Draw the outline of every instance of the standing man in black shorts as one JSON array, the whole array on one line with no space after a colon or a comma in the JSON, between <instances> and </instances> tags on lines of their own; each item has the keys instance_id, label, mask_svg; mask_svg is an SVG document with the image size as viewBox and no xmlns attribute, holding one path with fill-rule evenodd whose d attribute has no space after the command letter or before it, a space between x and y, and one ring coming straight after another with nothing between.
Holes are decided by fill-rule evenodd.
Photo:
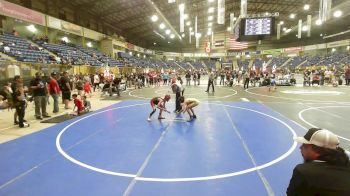
<instances>
[{"instance_id":1,"label":"standing man in black shorts","mask_svg":"<svg viewBox=\"0 0 350 196\"><path fill-rule=\"evenodd\" d=\"M62 98L64 102L65 106L65 109L69 109L69 103L71 99L71 87L69 82L68 73L69 72L64 72L63 75L60 80L61 85L62 89L61 88L62 92Z\"/></svg>"}]
</instances>

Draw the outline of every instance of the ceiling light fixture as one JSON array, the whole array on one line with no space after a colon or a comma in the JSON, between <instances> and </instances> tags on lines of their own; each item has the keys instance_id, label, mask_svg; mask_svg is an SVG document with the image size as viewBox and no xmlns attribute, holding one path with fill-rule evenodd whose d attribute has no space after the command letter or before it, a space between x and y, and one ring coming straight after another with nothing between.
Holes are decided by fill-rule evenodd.
<instances>
[{"instance_id":1,"label":"ceiling light fixture","mask_svg":"<svg viewBox=\"0 0 350 196\"><path fill-rule=\"evenodd\" d=\"M175 37L174 33L173 35L172 33L170 36L171 39L174 39Z\"/></svg>"},{"instance_id":2,"label":"ceiling light fixture","mask_svg":"<svg viewBox=\"0 0 350 196\"><path fill-rule=\"evenodd\" d=\"M321 19L317 19L316 21L316 25L320 26L321 24L322 26L322 22Z\"/></svg>"},{"instance_id":3,"label":"ceiling light fixture","mask_svg":"<svg viewBox=\"0 0 350 196\"><path fill-rule=\"evenodd\" d=\"M291 15L290 13L290 18L293 19L294 19L296 15L292 13Z\"/></svg>"},{"instance_id":4,"label":"ceiling light fixture","mask_svg":"<svg viewBox=\"0 0 350 196\"><path fill-rule=\"evenodd\" d=\"M210 7L208 10L208 13L213 13L214 11L214 7Z\"/></svg>"},{"instance_id":5,"label":"ceiling light fixture","mask_svg":"<svg viewBox=\"0 0 350 196\"><path fill-rule=\"evenodd\" d=\"M278 24L283 25L284 23L284 21L280 21L280 23Z\"/></svg>"},{"instance_id":6,"label":"ceiling light fixture","mask_svg":"<svg viewBox=\"0 0 350 196\"><path fill-rule=\"evenodd\" d=\"M168 33L169 35L171 31L168 29L164 32L168 35Z\"/></svg>"},{"instance_id":7,"label":"ceiling light fixture","mask_svg":"<svg viewBox=\"0 0 350 196\"><path fill-rule=\"evenodd\" d=\"M157 15L153 15L151 18L152 21L154 22L158 21L158 16Z\"/></svg>"},{"instance_id":8,"label":"ceiling light fixture","mask_svg":"<svg viewBox=\"0 0 350 196\"><path fill-rule=\"evenodd\" d=\"M337 18L342 16L342 11L338 10L334 12L333 16Z\"/></svg>"},{"instance_id":9,"label":"ceiling light fixture","mask_svg":"<svg viewBox=\"0 0 350 196\"><path fill-rule=\"evenodd\" d=\"M304 6L304 10L309 10L310 9L310 5L309 4L305 4Z\"/></svg>"},{"instance_id":10,"label":"ceiling light fixture","mask_svg":"<svg viewBox=\"0 0 350 196\"><path fill-rule=\"evenodd\" d=\"M165 28L165 24L163 23L162 22L159 26L160 29L164 29Z\"/></svg>"},{"instance_id":11,"label":"ceiling light fixture","mask_svg":"<svg viewBox=\"0 0 350 196\"><path fill-rule=\"evenodd\" d=\"M209 22L208 25L208 27L212 27L212 22Z\"/></svg>"},{"instance_id":12,"label":"ceiling light fixture","mask_svg":"<svg viewBox=\"0 0 350 196\"><path fill-rule=\"evenodd\" d=\"M208 16L208 21L212 21L213 20L213 16Z\"/></svg>"},{"instance_id":13,"label":"ceiling light fixture","mask_svg":"<svg viewBox=\"0 0 350 196\"><path fill-rule=\"evenodd\" d=\"M186 23L187 26L190 26L191 24L190 20L189 22L188 20Z\"/></svg>"},{"instance_id":14,"label":"ceiling light fixture","mask_svg":"<svg viewBox=\"0 0 350 196\"><path fill-rule=\"evenodd\" d=\"M307 31L308 29L308 25L307 27L306 25L302 27L302 31Z\"/></svg>"}]
</instances>

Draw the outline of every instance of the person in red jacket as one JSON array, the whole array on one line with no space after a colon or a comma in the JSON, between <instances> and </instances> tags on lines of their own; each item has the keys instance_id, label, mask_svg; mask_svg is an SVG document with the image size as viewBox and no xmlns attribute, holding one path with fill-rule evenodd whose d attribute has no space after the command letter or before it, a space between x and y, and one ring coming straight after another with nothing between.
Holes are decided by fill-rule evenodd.
<instances>
[{"instance_id":1,"label":"person in red jacket","mask_svg":"<svg viewBox=\"0 0 350 196\"><path fill-rule=\"evenodd\" d=\"M74 108L77 108L77 114L79 115L83 114L85 110L84 111L84 107L82 102L79 98L78 100L78 96L77 94L73 94L72 96L74 103L75 107L74 105Z\"/></svg>"}]
</instances>

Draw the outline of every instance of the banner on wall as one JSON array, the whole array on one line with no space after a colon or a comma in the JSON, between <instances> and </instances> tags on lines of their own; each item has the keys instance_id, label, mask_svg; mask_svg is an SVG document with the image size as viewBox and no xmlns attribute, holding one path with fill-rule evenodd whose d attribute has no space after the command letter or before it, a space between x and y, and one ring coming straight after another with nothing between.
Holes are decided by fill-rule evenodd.
<instances>
[{"instance_id":1,"label":"banner on wall","mask_svg":"<svg viewBox=\"0 0 350 196\"><path fill-rule=\"evenodd\" d=\"M134 45L130 43L127 43L127 48L130 50L134 50Z\"/></svg>"},{"instance_id":2,"label":"banner on wall","mask_svg":"<svg viewBox=\"0 0 350 196\"><path fill-rule=\"evenodd\" d=\"M296 53L302 51L303 51L303 47L293 47L289 48L284 48L283 51L285 53Z\"/></svg>"},{"instance_id":3,"label":"banner on wall","mask_svg":"<svg viewBox=\"0 0 350 196\"><path fill-rule=\"evenodd\" d=\"M37 12L21 6L11 3L6 1L0 0L0 14L3 15L18 19L41 25L44 25L45 23L44 14Z\"/></svg>"},{"instance_id":4,"label":"banner on wall","mask_svg":"<svg viewBox=\"0 0 350 196\"><path fill-rule=\"evenodd\" d=\"M217 48L223 48L225 45L225 41L223 40L218 40L214 42L214 47Z\"/></svg>"},{"instance_id":5,"label":"banner on wall","mask_svg":"<svg viewBox=\"0 0 350 196\"><path fill-rule=\"evenodd\" d=\"M61 20L50 16L48 18L48 25L49 27L61 30L62 29L61 26Z\"/></svg>"},{"instance_id":6,"label":"banner on wall","mask_svg":"<svg viewBox=\"0 0 350 196\"><path fill-rule=\"evenodd\" d=\"M274 54L278 54L282 53L282 49L271 49L269 50L264 50L263 49L262 54L273 55Z\"/></svg>"},{"instance_id":7,"label":"banner on wall","mask_svg":"<svg viewBox=\"0 0 350 196\"><path fill-rule=\"evenodd\" d=\"M82 27L79 26L68 22L62 21L61 20L61 24L62 30L72 33L79 35L82 35Z\"/></svg>"}]
</instances>

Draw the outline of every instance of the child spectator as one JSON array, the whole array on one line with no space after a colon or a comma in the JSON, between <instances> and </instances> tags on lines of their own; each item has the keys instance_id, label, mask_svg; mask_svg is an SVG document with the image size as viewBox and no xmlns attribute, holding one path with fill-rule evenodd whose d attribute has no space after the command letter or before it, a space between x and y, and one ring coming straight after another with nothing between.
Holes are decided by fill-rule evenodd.
<instances>
[{"instance_id":1,"label":"child spectator","mask_svg":"<svg viewBox=\"0 0 350 196\"><path fill-rule=\"evenodd\" d=\"M74 102L74 106L73 111L74 111L76 107L77 109L77 115L80 115L84 113L84 107L82 102L79 98L78 100L78 96L77 94L73 94L72 97Z\"/></svg>"},{"instance_id":2,"label":"child spectator","mask_svg":"<svg viewBox=\"0 0 350 196\"><path fill-rule=\"evenodd\" d=\"M84 90L84 94L88 94L91 99L91 88L90 84L86 79L83 87Z\"/></svg>"}]
</instances>

